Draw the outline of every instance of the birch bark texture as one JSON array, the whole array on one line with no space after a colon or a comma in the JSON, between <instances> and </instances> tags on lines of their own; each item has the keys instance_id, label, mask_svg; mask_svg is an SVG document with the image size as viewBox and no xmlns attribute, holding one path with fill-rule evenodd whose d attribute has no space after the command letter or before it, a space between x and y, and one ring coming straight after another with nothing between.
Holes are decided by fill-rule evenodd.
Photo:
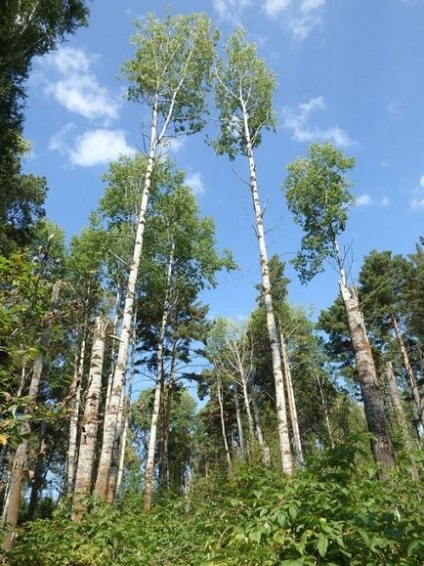
<instances>
[{"instance_id":1,"label":"birch bark texture","mask_svg":"<svg viewBox=\"0 0 424 566\"><path fill-rule=\"evenodd\" d=\"M371 446L374 459L380 470L380 478L385 476L384 469L394 467L395 461L383 399L361 308L356 290L348 285L338 239L339 235L344 232L348 218L348 209L355 201L349 189L353 185L346 176L346 172L353 168L355 161L353 157L345 157L342 152L328 143L321 144L315 143L310 146L307 157L297 159L287 167L288 173L284 185L288 207L296 221L304 230L300 250L293 262L303 284L309 281L318 273L322 272L324 260L330 257L335 262L339 275L339 286L347 315L349 332L356 363L356 372L361 389L368 429L372 435Z\"/></svg>"},{"instance_id":2,"label":"birch bark texture","mask_svg":"<svg viewBox=\"0 0 424 566\"><path fill-rule=\"evenodd\" d=\"M239 28L232 34L226 45L226 59L217 62L215 77L215 94L216 104L219 110L219 136L212 144L218 155L227 154L231 160L240 154L247 159L249 174L249 182L255 218L256 234L259 251L263 300L266 313L267 327L271 349L276 402L277 424L279 447L283 472L290 475L293 471L293 465L289 437L282 365L278 332L271 293L268 259L263 218L264 214L260 204L254 150L261 142L263 129L275 130L276 120L272 105L272 99L276 89L276 75L267 68L263 59L258 56L255 44L246 41L245 32Z\"/></svg>"},{"instance_id":3,"label":"birch bark texture","mask_svg":"<svg viewBox=\"0 0 424 566\"><path fill-rule=\"evenodd\" d=\"M106 332L108 325L108 321L101 317L96 317L94 323L93 343L92 347L86 399L82 423L82 427L74 489L74 506L77 514L84 506L80 503L84 497L90 494L92 480L99 419L99 412L102 384L103 365L105 352L106 338Z\"/></svg>"},{"instance_id":4,"label":"birch bark texture","mask_svg":"<svg viewBox=\"0 0 424 566\"><path fill-rule=\"evenodd\" d=\"M133 253L128 275L116 368L114 374L110 400L105 412L103 440L95 492L101 499L106 500L114 444L118 430L119 411L122 406L121 400L124 386L137 281L142 252L148 205L155 166L161 155L161 148L176 137L195 133L201 130L205 123L206 102L210 81L210 72L215 53L215 46L218 36L207 17L201 14L171 16L169 12L162 22L151 13L145 20L136 22L137 34L131 39L136 51L134 57L123 65L123 75L129 83L128 100L144 103L150 112L150 130L148 136L148 148L147 165L140 202Z\"/></svg>"}]
</instances>

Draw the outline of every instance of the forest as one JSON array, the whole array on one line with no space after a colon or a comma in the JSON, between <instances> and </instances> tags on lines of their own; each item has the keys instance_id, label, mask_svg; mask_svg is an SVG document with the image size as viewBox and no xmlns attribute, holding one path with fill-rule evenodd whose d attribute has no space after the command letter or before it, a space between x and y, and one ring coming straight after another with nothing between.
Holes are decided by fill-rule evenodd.
<instances>
[{"instance_id":1,"label":"forest","mask_svg":"<svg viewBox=\"0 0 424 566\"><path fill-rule=\"evenodd\" d=\"M423 447L424 411L424 237L412 243L409 255L373 250L364 258L357 281L353 283L340 237L349 229L355 159L328 141L312 142L304 155L287 164L281 195L302 235L301 245L291 262L305 286L331 263L339 291L332 305L313 318L308 309L291 304L286 262L267 250L266 204L261 198L258 149L264 134L276 131L274 100L278 76L257 53L257 45L240 26L225 38L205 13L150 15L136 21L132 58L122 63L121 74L127 100L140 106L146 115L144 151L112 161L103 176L104 191L85 228L71 239L45 215L47 179L26 172L22 166L30 145L24 136L27 84L35 58L44 57L91 20L86 0L5 1L0 16L0 451L1 564L8 566L163 566L240 565L415 566L424 565ZM202 297L206 289L219 293L218 274L238 271L237 259L230 249L218 249L214 217L203 215L195 194L186 182L186 173L166 151L173 140L190 136L206 142L217 159L244 160L254 221L251 248L260 267L254 308L244 322L211 314ZM212 106L219 117L214 137L204 136L207 118ZM152 385L137 392L133 382L142 374Z\"/></svg>"}]
</instances>

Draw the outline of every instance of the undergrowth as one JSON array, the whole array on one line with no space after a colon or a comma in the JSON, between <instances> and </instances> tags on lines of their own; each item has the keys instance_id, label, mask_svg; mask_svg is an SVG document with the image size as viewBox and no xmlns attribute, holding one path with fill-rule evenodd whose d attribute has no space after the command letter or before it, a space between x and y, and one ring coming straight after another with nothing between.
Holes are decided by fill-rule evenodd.
<instances>
[{"instance_id":1,"label":"undergrowth","mask_svg":"<svg viewBox=\"0 0 424 566\"><path fill-rule=\"evenodd\" d=\"M143 512L141 497L133 493L127 494L117 508L95 502L79 522L73 522L65 505L58 508L50 520L38 520L26 525L19 534L17 544L8 557L10 566L99 566L109 565L136 566L216 566L220 565L293 566L321 565L334 566L422 566L424 562L424 511L422 503L423 483L412 480L406 467L394 473L385 481L378 481L374 467L357 465L358 447L350 444L327 452L311 461L291 478L257 467L244 467L232 478L224 482L213 478L196 481L191 492L184 497L161 499L151 513Z\"/></svg>"}]
</instances>

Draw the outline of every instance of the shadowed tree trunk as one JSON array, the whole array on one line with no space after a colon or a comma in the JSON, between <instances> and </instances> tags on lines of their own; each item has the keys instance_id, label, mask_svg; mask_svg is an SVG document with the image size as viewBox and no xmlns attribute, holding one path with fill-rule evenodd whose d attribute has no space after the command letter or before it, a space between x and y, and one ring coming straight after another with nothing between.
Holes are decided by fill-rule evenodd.
<instances>
[{"instance_id":1,"label":"shadowed tree trunk","mask_svg":"<svg viewBox=\"0 0 424 566\"><path fill-rule=\"evenodd\" d=\"M404 447L410 458L410 468L413 479L418 480L419 478L418 471L414 462L411 457L412 452L414 447L412 441L410 428L406 417L400 397L392 364L390 361L386 363L386 377L392 405L398 426L398 428Z\"/></svg>"},{"instance_id":2,"label":"shadowed tree trunk","mask_svg":"<svg viewBox=\"0 0 424 566\"><path fill-rule=\"evenodd\" d=\"M229 473L231 474L232 468L231 456L227 437L225 421L225 416L223 400L221 379L218 375L217 380L217 397L219 405L220 411L220 415L221 429L224 446L226 460Z\"/></svg>"},{"instance_id":3,"label":"shadowed tree trunk","mask_svg":"<svg viewBox=\"0 0 424 566\"><path fill-rule=\"evenodd\" d=\"M378 380L370 345L365 326L363 314L359 304L359 300L355 290L347 286L343 268L341 270L340 289L346 310L350 335L355 356L357 375L361 390L368 430L372 433L371 447L375 461L380 466L380 476L385 477L384 469L395 467L394 451L389 434L383 398Z\"/></svg>"},{"instance_id":4,"label":"shadowed tree trunk","mask_svg":"<svg viewBox=\"0 0 424 566\"><path fill-rule=\"evenodd\" d=\"M424 405L420 394L415 376L409 358L408 353L403 340L396 317L392 314L391 316L391 320L403 359L404 366L407 372L410 386L413 396L418 419L422 426L424 426Z\"/></svg>"},{"instance_id":5,"label":"shadowed tree trunk","mask_svg":"<svg viewBox=\"0 0 424 566\"><path fill-rule=\"evenodd\" d=\"M31 435L31 427L28 420L21 425L21 432L23 439L18 446L15 455L10 476L10 485L8 497L7 508L4 513L5 519L8 529L4 538L3 547L4 551L10 551L14 543L20 505L23 479L28 459L29 436ZM34 362L32 369L32 374L28 394L28 404L25 411L25 415L29 417L34 413L38 396L45 363L44 353L40 353ZM51 303L51 310L53 313L57 304L62 283L60 281L53 284ZM40 341L43 352L47 350L50 340L50 322L48 326L43 332Z\"/></svg>"}]
</instances>

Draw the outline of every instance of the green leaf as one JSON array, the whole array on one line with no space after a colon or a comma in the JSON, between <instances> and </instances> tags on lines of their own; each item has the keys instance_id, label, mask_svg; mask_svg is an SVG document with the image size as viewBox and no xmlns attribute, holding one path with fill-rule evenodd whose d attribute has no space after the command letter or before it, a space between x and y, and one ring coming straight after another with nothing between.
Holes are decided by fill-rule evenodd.
<instances>
[{"instance_id":1,"label":"green leaf","mask_svg":"<svg viewBox=\"0 0 424 566\"><path fill-rule=\"evenodd\" d=\"M323 535L319 535L318 538L317 547L318 553L319 551L320 556L324 558L327 552L328 546L328 538Z\"/></svg>"}]
</instances>

